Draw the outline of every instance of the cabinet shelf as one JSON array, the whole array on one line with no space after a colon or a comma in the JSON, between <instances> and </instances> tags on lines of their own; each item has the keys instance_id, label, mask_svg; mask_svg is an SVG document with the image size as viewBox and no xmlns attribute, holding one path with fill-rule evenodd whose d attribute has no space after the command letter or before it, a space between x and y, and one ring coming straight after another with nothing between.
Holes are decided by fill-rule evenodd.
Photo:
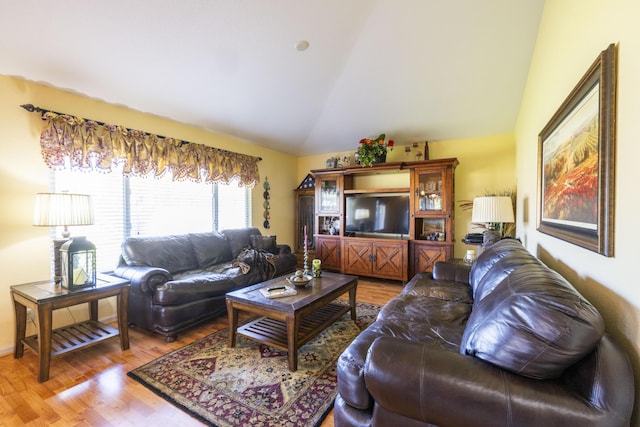
<instances>
[{"instance_id":1,"label":"cabinet shelf","mask_svg":"<svg viewBox=\"0 0 640 427\"><path fill-rule=\"evenodd\" d=\"M311 170L312 174L325 173L336 173L345 175L362 174L368 174L372 175L377 174L405 170L409 170L420 167L442 167L442 166L455 168L458 164L458 160L455 158L447 158L443 159L426 160L403 162L405 161L395 162L389 162L380 164L370 167L363 167L358 165L354 165L341 168L333 168L317 169Z\"/></svg>"},{"instance_id":2,"label":"cabinet shelf","mask_svg":"<svg viewBox=\"0 0 640 427\"><path fill-rule=\"evenodd\" d=\"M365 189L345 189L344 192L345 195L361 194L382 193L410 193L410 187L402 187L400 188L387 188Z\"/></svg>"}]
</instances>

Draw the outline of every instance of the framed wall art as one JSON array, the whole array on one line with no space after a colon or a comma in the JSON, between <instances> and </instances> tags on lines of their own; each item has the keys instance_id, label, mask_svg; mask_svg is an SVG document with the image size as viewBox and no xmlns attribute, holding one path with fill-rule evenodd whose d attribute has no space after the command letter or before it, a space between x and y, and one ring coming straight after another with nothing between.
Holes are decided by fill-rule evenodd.
<instances>
[{"instance_id":1,"label":"framed wall art","mask_svg":"<svg viewBox=\"0 0 640 427\"><path fill-rule=\"evenodd\" d=\"M538 231L564 240L606 256L613 256L614 246L615 159L616 93L617 67L616 46L612 44L601 53L539 135L538 167Z\"/></svg>"}]
</instances>

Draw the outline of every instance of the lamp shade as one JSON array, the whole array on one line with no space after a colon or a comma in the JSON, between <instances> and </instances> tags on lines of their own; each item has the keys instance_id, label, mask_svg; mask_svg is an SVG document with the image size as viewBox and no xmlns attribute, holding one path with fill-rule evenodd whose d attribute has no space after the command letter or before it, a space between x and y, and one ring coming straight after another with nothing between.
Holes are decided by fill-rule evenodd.
<instances>
[{"instance_id":1,"label":"lamp shade","mask_svg":"<svg viewBox=\"0 0 640 427\"><path fill-rule=\"evenodd\" d=\"M90 225L94 223L94 218L91 200L91 196L83 194L63 193L38 193L36 197L33 224L37 226L63 226Z\"/></svg>"},{"instance_id":2,"label":"lamp shade","mask_svg":"<svg viewBox=\"0 0 640 427\"><path fill-rule=\"evenodd\" d=\"M511 197L507 196L489 196L487 197L478 197L473 199L472 218L472 223L514 223L514 215Z\"/></svg>"}]
</instances>

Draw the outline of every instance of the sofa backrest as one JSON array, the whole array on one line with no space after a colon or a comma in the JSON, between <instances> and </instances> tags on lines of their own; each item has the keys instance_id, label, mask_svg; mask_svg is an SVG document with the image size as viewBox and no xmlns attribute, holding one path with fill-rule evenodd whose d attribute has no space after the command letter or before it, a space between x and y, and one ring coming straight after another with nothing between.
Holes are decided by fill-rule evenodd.
<instances>
[{"instance_id":1,"label":"sofa backrest","mask_svg":"<svg viewBox=\"0 0 640 427\"><path fill-rule=\"evenodd\" d=\"M166 269L172 274L198 268L198 263L190 240L187 234L182 235L175 235L144 237L132 237L127 239L122 243L121 248L122 257L127 264L131 266L136 266L157 267Z\"/></svg>"},{"instance_id":2,"label":"sofa backrest","mask_svg":"<svg viewBox=\"0 0 640 427\"><path fill-rule=\"evenodd\" d=\"M494 288L517 269L526 264L540 264L540 261L526 250L520 242L514 239L504 239L486 249L477 259L474 263L471 269L469 278L473 293L474 301L478 302L493 291Z\"/></svg>"},{"instance_id":3,"label":"sofa backrest","mask_svg":"<svg viewBox=\"0 0 640 427\"><path fill-rule=\"evenodd\" d=\"M598 311L570 284L556 272L547 267L516 241L502 241L492 246L478 258L471 272L474 297L478 295L467 323L460 347L461 353L474 356L521 375L542 379L559 377L562 372L592 351L604 334L604 322Z\"/></svg>"},{"instance_id":4,"label":"sofa backrest","mask_svg":"<svg viewBox=\"0 0 640 427\"><path fill-rule=\"evenodd\" d=\"M213 231L204 233L192 233L188 235L191 242L195 256L200 268L204 269L213 265L233 260L231 246L228 240L218 232Z\"/></svg>"},{"instance_id":5,"label":"sofa backrest","mask_svg":"<svg viewBox=\"0 0 640 427\"><path fill-rule=\"evenodd\" d=\"M251 247L251 235L261 235L260 230L254 227L246 227L248 228L234 229L227 229L220 232L227 240L230 244L232 256L234 258L238 256L243 249Z\"/></svg>"}]
</instances>

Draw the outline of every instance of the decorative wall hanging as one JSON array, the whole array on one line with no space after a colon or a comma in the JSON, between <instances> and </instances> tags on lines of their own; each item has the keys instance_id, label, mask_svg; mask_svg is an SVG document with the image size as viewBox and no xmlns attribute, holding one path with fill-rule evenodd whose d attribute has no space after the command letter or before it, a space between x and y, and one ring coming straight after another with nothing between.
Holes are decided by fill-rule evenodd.
<instances>
[{"instance_id":1,"label":"decorative wall hanging","mask_svg":"<svg viewBox=\"0 0 640 427\"><path fill-rule=\"evenodd\" d=\"M298 190L305 189L315 189L315 180L313 176L314 175L308 174L307 175L303 181L301 182L297 188Z\"/></svg>"},{"instance_id":2,"label":"decorative wall hanging","mask_svg":"<svg viewBox=\"0 0 640 427\"><path fill-rule=\"evenodd\" d=\"M264 219L263 225L265 229L270 229L270 195L269 191L270 189L270 185L266 176L263 185L264 192L263 193L264 203L263 201L263 206L265 210L263 215Z\"/></svg>"},{"instance_id":3,"label":"decorative wall hanging","mask_svg":"<svg viewBox=\"0 0 640 427\"><path fill-rule=\"evenodd\" d=\"M617 69L616 46L612 44L601 53L539 135L538 174L538 231L567 241L609 257L614 255L614 246L615 139Z\"/></svg>"},{"instance_id":4,"label":"decorative wall hanging","mask_svg":"<svg viewBox=\"0 0 640 427\"><path fill-rule=\"evenodd\" d=\"M73 170L97 170L109 173L116 164L124 164L123 171L124 175L146 176L152 173L158 176L170 171L174 180L204 181L208 183L219 182L227 183L236 178L238 185L252 187L260 180L257 163L261 158L232 152L204 145L162 136L56 112L27 104L22 106L26 111L39 113L46 122L40 138L43 159L48 166L55 169L69 167Z\"/></svg>"}]
</instances>

